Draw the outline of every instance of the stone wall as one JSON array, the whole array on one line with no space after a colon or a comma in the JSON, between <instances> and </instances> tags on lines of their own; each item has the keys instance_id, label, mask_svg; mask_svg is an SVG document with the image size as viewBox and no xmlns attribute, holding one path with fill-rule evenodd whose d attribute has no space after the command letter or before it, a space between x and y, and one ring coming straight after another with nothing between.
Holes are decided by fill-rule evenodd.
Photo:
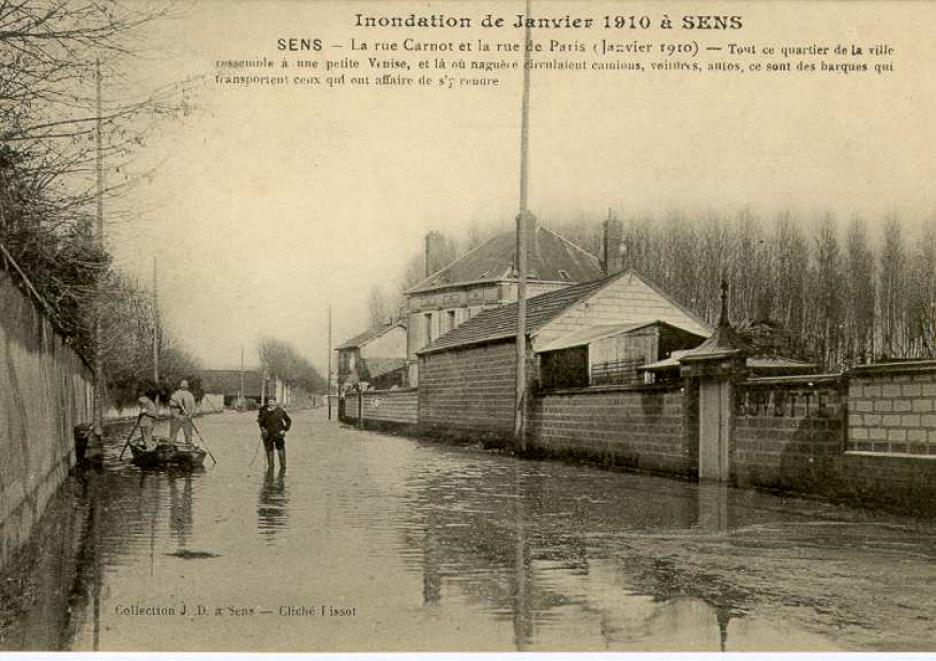
<instances>
[{"instance_id":1,"label":"stone wall","mask_svg":"<svg viewBox=\"0 0 936 661\"><path fill-rule=\"evenodd\" d=\"M419 411L419 425L423 433L454 437L467 437L496 444L509 444L513 431L516 363L515 342L512 340L426 355L420 358Z\"/></svg>"},{"instance_id":2,"label":"stone wall","mask_svg":"<svg viewBox=\"0 0 936 661\"><path fill-rule=\"evenodd\" d=\"M398 390L374 391L365 392L363 398L363 413L365 426L415 426L418 421L418 394L416 389L402 389ZM345 399L344 419L348 422L357 422L359 418L359 394L350 394Z\"/></svg>"},{"instance_id":3,"label":"stone wall","mask_svg":"<svg viewBox=\"0 0 936 661\"><path fill-rule=\"evenodd\" d=\"M15 549L28 539L30 532L44 511L47 503L75 463L74 426L91 420L92 376L89 368L41 312L36 301L21 290L10 274L0 269L0 422L0 568L7 561Z\"/></svg>"},{"instance_id":4,"label":"stone wall","mask_svg":"<svg viewBox=\"0 0 936 661\"><path fill-rule=\"evenodd\" d=\"M646 471L692 476L697 470L697 439L692 432L691 407L687 407L685 394L680 387L640 386L604 386L545 393L533 398L529 428L528 448L535 452L556 456L573 456Z\"/></svg>"},{"instance_id":5,"label":"stone wall","mask_svg":"<svg viewBox=\"0 0 936 661\"><path fill-rule=\"evenodd\" d=\"M732 480L739 486L753 486L790 491L832 493L841 490L845 408L840 376L833 375L801 378L752 379L737 386L730 464Z\"/></svg>"},{"instance_id":6,"label":"stone wall","mask_svg":"<svg viewBox=\"0 0 936 661\"><path fill-rule=\"evenodd\" d=\"M858 367L850 371L848 383L848 435L846 447L848 451L936 456L936 361L916 361L905 363L878 364Z\"/></svg>"}]
</instances>

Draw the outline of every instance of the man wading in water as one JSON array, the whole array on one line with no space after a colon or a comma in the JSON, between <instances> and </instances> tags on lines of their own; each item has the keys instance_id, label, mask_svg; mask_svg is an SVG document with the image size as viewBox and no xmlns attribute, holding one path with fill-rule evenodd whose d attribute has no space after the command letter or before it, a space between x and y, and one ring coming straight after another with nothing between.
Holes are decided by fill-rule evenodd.
<instances>
[{"instance_id":1,"label":"man wading in water","mask_svg":"<svg viewBox=\"0 0 936 661\"><path fill-rule=\"evenodd\" d=\"M274 466L274 447L278 452L281 472L286 470L286 460L285 441L286 433L291 427L291 419L285 411L278 406L275 396L267 399L267 405L259 411L257 420L260 428L264 447L266 454L268 471L272 471Z\"/></svg>"}]
</instances>

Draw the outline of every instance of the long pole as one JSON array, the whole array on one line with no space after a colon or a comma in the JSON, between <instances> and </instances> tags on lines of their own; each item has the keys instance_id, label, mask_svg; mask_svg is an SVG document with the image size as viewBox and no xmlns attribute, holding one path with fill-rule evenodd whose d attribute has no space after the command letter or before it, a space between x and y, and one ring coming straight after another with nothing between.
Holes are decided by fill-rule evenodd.
<instances>
[{"instance_id":1,"label":"long pole","mask_svg":"<svg viewBox=\"0 0 936 661\"><path fill-rule=\"evenodd\" d=\"M327 370L327 391L326 398L328 409L328 419L331 420L332 416L331 386L332 382L332 324L332 309L331 304L329 304L328 311L328 323Z\"/></svg>"},{"instance_id":2,"label":"long pole","mask_svg":"<svg viewBox=\"0 0 936 661\"><path fill-rule=\"evenodd\" d=\"M244 348L242 343L241 348L240 377L240 386L238 404L238 409L241 410L240 407L244 406L246 401L245 396L244 354Z\"/></svg>"},{"instance_id":3,"label":"long pole","mask_svg":"<svg viewBox=\"0 0 936 661\"><path fill-rule=\"evenodd\" d=\"M152 294L153 314L153 374L154 384L159 384L159 339L160 331L158 299L157 257L153 256L153 290Z\"/></svg>"},{"instance_id":4,"label":"long pole","mask_svg":"<svg viewBox=\"0 0 936 661\"><path fill-rule=\"evenodd\" d=\"M94 436L99 442L103 435L103 393L104 383L102 322L103 284L104 272L103 267L97 278L94 327L94 349L93 370L94 392L92 417ZM97 247L103 253L104 245L103 198L102 93L102 85L100 65L100 58L96 62L96 193L97 215L96 238Z\"/></svg>"},{"instance_id":5,"label":"long pole","mask_svg":"<svg viewBox=\"0 0 936 661\"><path fill-rule=\"evenodd\" d=\"M527 231L528 201L528 162L529 128L530 56L530 32L531 2L526 0L526 23L524 43L524 60L521 125L520 200L517 221L517 257L518 281L517 288L518 310L516 346L516 383L514 425L514 436L515 448L521 452L526 450L525 425L526 385L526 312L527 308L526 301L528 241Z\"/></svg>"}]
</instances>

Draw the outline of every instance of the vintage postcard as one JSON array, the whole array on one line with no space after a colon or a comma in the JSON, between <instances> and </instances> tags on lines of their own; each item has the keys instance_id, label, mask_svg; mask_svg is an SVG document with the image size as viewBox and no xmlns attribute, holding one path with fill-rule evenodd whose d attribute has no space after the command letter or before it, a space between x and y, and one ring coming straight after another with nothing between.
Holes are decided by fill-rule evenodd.
<instances>
[{"instance_id":1,"label":"vintage postcard","mask_svg":"<svg viewBox=\"0 0 936 661\"><path fill-rule=\"evenodd\" d=\"M936 162L936 4L929 2L644 2L561 0L202 0L0 0L0 564L0 650L56 652L899 652L936 650Z\"/></svg>"}]
</instances>

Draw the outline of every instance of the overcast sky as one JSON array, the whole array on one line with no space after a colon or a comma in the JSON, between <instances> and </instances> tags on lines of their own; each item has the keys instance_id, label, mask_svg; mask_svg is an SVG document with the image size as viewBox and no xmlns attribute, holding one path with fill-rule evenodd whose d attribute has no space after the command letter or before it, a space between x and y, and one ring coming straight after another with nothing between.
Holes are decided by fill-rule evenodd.
<instances>
[{"instance_id":1,"label":"overcast sky","mask_svg":"<svg viewBox=\"0 0 936 661\"><path fill-rule=\"evenodd\" d=\"M258 337L280 336L324 369L328 304L333 304L335 343L365 328L367 293L374 283L390 289L430 228L456 233L470 222L508 228L518 206L520 73L514 73L499 88L466 91L429 89L220 89L208 82L191 95L195 110L162 128L141 159L163 165L132 196L140 217L108 229L120 265L148 279L153 254L159 258L161 303L170 328L209 367L237 366L242 343L252 363ZM684 39L782 45L855 41L865 44L887 41L896 47L897 72L884 76L782 76L535 72L532 78L530 203L541 221L583 214L599 219L613 206L622 217L671 211L735 213L745 206L766 217L786 208L805 216L829 210L844 218L858 212L872 222L893 211L911 220L933 215L936 205L934 42L931 37L936 5L919 3L724 3L653 5L535 2L536 13L600 15L622 11L647 14L726 13L743 15L745 28L732 35L666 35L655 29L637 37L650 42ZM226 0L186 6L180 17L151 26L146 40L155 51L133 72L143 82L214 73L215 59L278 57L275 41L281 36L319 37L329 44L379 35L352 28L356 12L386 13L435 12L482 17L488 10L509 17L523 9L523 3L424 3L238 2ZM517 31L450 33L429 29L418 37L517 40ZM383 37L402 39L407 31L382 32ZM624 43L634 34L614 35Z\"/></svg>"}]
</instances>

